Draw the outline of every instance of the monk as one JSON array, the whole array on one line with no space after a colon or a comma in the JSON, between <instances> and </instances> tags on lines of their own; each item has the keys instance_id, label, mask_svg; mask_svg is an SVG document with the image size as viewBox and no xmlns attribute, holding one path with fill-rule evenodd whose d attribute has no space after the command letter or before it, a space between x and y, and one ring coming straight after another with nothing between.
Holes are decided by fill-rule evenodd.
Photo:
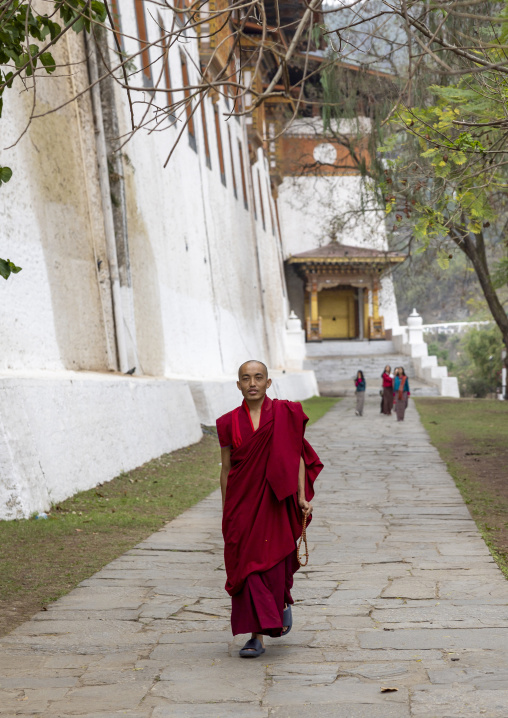
<instances>
[{"instance_id":1,"label":"monk","mask_svg":"<svg viewBox=\"0 0 508 718\"><path fill-rule=\"evenodd\" d=\"M221 450L222 464L220 479L223 509L222 527L225 544L226 590L232 597L231 623L233 635L251 633L251 637L240 651L242 658L255 658L265 653L264 636L279 637L287 634L292 627L291 594L294 573L299 567L296 552L296 542L301 537L303 514L311 520L314 481L323 467L317 455L303 436L308 419L299 403L269 398L266 393L271 384L265 364L251 359L240 366L237 385L244 398L241 406L219 418L216 423Z\"/></svg>"}]
</instances>

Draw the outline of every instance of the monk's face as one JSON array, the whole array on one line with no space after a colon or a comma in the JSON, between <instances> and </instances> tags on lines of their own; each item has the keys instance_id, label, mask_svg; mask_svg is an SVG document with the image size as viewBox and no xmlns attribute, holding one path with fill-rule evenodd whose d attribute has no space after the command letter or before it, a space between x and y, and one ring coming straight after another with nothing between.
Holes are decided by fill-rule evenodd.
<instances>
[{"instance_id":1,"label":"monk's face","mask_svg":"<svg viewBox=\"0 0 508 718\"><path fill-rule=\"evenodd\" d=\"M271 379L268 378L266 369L260 362L250 361L241 366L239 372L239 378L237 385L245 399L249 401L257 401L263 399L266 394L267 389L271 386Z\"/></svg>"}]
</instances>

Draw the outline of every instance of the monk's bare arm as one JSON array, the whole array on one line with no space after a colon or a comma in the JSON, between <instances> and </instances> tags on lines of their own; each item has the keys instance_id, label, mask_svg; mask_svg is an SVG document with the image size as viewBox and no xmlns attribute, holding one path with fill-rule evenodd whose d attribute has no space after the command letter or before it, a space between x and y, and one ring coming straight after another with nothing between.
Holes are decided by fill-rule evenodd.
<instances>
[{"instance_id":1,"label":"monk's bare arm","mask_svg":"<svg viewBox=\"0 0 508 718\"><path fill-rule=\"evenodd\" d=\"M304 514L309 515L312 511L312 504L306 500L305 493L305 474L306 472L303 457L301 457L300 462L298 482L298 503Z\"/></svg>"},{"instance_id":2,"label":"monk's bare arm","mask_svg":"<svg viewBox=\"0 0 508 718\"><path fill-rule=\"evenodd\" d=\"M224 508L228 475L231 467L231 452L230 447L221 448L221 461L222 461L220 477L220 482L222 497L222 507Z\"/></svg>"}]
</instances>

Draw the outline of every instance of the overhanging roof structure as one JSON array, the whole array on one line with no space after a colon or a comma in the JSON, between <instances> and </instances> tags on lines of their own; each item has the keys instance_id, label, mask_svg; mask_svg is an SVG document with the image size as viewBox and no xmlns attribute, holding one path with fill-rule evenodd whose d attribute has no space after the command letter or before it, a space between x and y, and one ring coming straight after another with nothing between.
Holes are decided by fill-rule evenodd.
<instances>
[{"instance_id":1,"label":"overhanging roof structure","mask_svg":"<svg viewBox=\"0 0 508 718\"><path fill-rule=\"evenodd\" d=\"M302 271L314 271L319 268L334 269L353 267L378 272L386 270L403 262L407 256L391 251L386 251L341 244L334 240L327 245L291 256L287 259L287 263L295 265L295 269Z\"/></svg>"}]
</instances>

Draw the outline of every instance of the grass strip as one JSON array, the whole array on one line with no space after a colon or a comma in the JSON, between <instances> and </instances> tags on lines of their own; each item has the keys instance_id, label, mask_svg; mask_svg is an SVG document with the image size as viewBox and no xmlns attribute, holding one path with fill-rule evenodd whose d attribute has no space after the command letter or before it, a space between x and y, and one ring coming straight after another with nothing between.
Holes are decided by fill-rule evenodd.
<instances>
[{"instance_id":1,"label":"grass strip","mask_svg":"<svg viewBox=\"0 0 508 718\"><path fill-rule=\"evenodd\" d=\"M491 554L504 575L508 577L508 403L494 400L417 398L415 402L423 424L433 444L438 450L457 486Z\"/></svg>"},{"instance_id":2,"label":"grass strip","mask_svg":"<svg viewBox=\"0 0 508 718\"><path fill-rule=\"evenodd\" d=\"M220 451L214 428L209 428L200 442L157 458L104 484L78 494L52 507L48 519L28 519L0 522L0 635L7 633L45 606L71 590L79 583L159 529L166 523L205 497L219 485ZM325 397L314 397L302 403L311 424L322 417L338 400Z\"/></svg>"},{"instance_id":3,"label":"grass strip","mask_svg":"<svg viewBox=\"0 0 508 718\"><path fill-rule=\"evenodd\" d=\"M314 423L327 413L335 404L342 399L338 397L315 396L301 402L304 411L309 418L309 424Z\"/></svg>"},{"instance_id":4,"label":"grass strip","mask_svg":"<svg viewBox=\"0 0 508 718\"><path fill-rule=\"evenodd\" d=\"M83 580L160 528L166 523L206 496L218 486L220 451L216 437L206 434L198 443L162 456L95 488L81 492L51 508L49 519L0 521L0 636L11 630L50 602L67 593Z\"/></svg>"}]
</instances>

